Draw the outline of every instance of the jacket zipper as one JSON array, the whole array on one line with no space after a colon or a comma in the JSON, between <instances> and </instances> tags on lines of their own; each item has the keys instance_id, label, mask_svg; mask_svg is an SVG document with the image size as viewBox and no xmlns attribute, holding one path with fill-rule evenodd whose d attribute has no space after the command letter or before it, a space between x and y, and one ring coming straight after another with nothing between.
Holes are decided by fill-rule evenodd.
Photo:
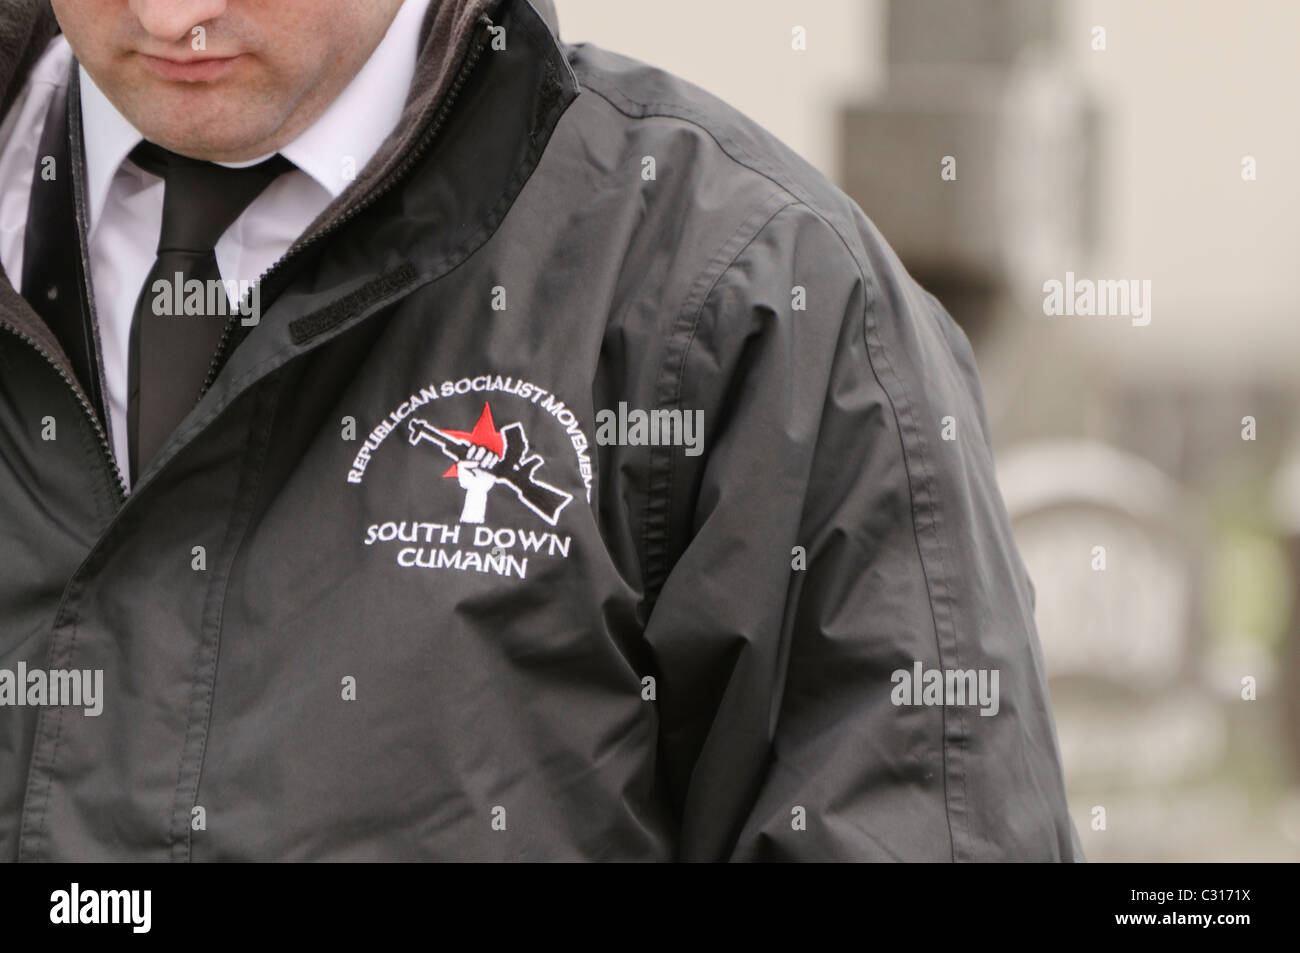
<instances>
[{"instance_id":1,"label":"jacket zipper","mask_svg":"<svg viewBox=\"0 0 1300 953\"><path fill-rule=\"evenodd\" d=\"M6 320L0 320L0 326L12 333L36 350L59 375L72 391L98 438L101 461L111 476L111 482L115 489L119 505L126 501L127 491L114 457L108 438L95 410L90 403L79 383L63 368L55 356L37 341L16 325Z\"/></svg>"},{"instance_id":2,"label":"jacket zipper","mask_svg":"<svg viewBox=\"0 0 1300 953\"><path fill-rule=\"evenodd\" d=\"M110 475L119 506L127 500L127 490L107 433L95 409L81 385L46 348L16 325L8 321L0 320L0 325L31 346L59 375L72 391L97 436L101 461ZM85 235L82 204L79 195L76 204L77 225L79 237ZM79 241L83 275L89 276L91 272L84 241ZM99 359L96 352L95 373L100 373ZM92 317L95 313L93 298L89 303ZM77 161L80 153L76 152L73 161ZM75 82L75 76L70 82Z\"/></svg>"},{"instance_id":3,"label":"jacket zipper","mask_svg":"<svg viewBox=\"0 0 1300 953\"><path fill-rule=\"evenodd\" d=\"M319 230L294 243L258 280L259 287L282 270L290 260L335 232L385 195L408 174L439 133L464 84L472 73L489 41L493 21L485 14L480 14L477 20L478 32L432 121L396 169L367 193ZM233 310L223 330L199 393L197 404L211 387L225 362L241 313L247 313L251 305L251 291L240 309Z\"/></svg>"},{"instance_id":4,"label":"jacket zipper","mask_svg":"<svg viewBox=\"0 0 1300 953\"><path fill-rule=\"evenodd\" d=\"M83 139L84 131L79 121L74 125L71 144L71 160L74 164L74 203L77 226L78 248L81 261L81 291L85 294L91 325L90 353L93 360L93 372L96 376L91 389L98 390L105 419L101 421L98 411L91 413L92 422L99 430L101 447L105 449L119 493L119 503L125 502L127 491L122 469L116 457L108 431L112 423L103 369L103 363L98 331L99 323L92 285L92 274L88 243L89 230L86 215L84 144ZM69 98L77 103L76 116L80 120L81 115L79 78L79 67L73 66L69 80ZM83 404L94 409L89 400L89 394L85 394Z\"/></svg>"}]
</instances>

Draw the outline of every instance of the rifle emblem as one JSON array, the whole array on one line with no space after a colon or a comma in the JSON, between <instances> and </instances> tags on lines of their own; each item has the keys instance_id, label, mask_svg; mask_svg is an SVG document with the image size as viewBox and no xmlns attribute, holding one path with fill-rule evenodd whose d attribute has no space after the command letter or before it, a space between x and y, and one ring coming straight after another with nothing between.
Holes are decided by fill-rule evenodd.
<instances>
[{"instance_id":1,"label":"rifle emblem","mask_svg":"<svg viewBox=\"0 0 1300 953\"><path fill-rule=\"evenodd\" d=\"M413 418L408 425L409 443L414 446L425 440L432 443L453 461L443 478L456 478L466 495L460 519L464 523L484 523L487 493L498 484L506 485L523 504L552 526L556 525L561 511L572 499L571 495L537 479L537 471L545 462L539 454L531 453L521 422L510 423L498 430L493 421L489 404L485 402L483 411L471 432L437 428L420 418Z\"/></svg>"}]
</instances>

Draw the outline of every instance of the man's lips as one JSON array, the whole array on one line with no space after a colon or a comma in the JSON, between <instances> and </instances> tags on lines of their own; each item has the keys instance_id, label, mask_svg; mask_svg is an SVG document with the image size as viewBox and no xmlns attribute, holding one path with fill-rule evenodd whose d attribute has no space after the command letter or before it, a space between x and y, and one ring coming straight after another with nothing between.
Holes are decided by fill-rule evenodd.
<instances>
[{"instance_id":1,"label":"man's lips","mask_svg":"<svg viewBox=\"0 0 1300 953\"><path fill-rule=\"evenodd\" d=\"M228 57L208 57L180 60L164 58L141 53L140 56L150 70L165 81L198 83L215 81L225 75L240 58L240 55Z\"/></svg>"}]
</instances>

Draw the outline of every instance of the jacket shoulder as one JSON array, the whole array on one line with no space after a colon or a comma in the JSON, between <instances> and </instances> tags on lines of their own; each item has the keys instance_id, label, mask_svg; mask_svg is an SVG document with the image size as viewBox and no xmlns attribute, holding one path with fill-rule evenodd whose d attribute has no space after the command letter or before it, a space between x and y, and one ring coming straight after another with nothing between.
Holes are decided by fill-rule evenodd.
<instances>
[{"instance_id":1,"label":"jacket shoulder","mask_svg":"<svg viewBox=\"0 0 1300 953\"><path fill-rule=\"evenodd\" d=\"M622 161L630 164L647 155L675 156L690 165L680 190L668 201L679 211L705 208L735 244L739 235L753 238L764 227L782 240L807 248L809 254L863 282L867 307L894 364L923 377L922 366L957 362L963 380L974 374L969 341L942 304L917 283L863 209L801 156L751 118L704 89L662 69L587 43L565 45L566 55L582 90L573 106L584 135L622 152ZM743 217L744 225L733 231L730 223Z\"/></svg>"},{"instance_id":2,"label":"jacket shoulder","mask_svg":"<svg viewBox=\"0 0 1300 953\"><path fill-rule=\"evenodd\" d=\"M866 217L853 201L801 156L751 118L704 89L665 70L588 43L566 45L567 56L583 92L597 97L608 105L593 122L620 124L629 143L643 149L658 144L671 150L673 143L688 140L698 143L690 158L697 174L696 187L715 185L721 190L744 190L771 199L773 191L783 193L789 202L802 204L837 232L857 258L867 257L858 232Z\"/></svg>"}]
</instances>

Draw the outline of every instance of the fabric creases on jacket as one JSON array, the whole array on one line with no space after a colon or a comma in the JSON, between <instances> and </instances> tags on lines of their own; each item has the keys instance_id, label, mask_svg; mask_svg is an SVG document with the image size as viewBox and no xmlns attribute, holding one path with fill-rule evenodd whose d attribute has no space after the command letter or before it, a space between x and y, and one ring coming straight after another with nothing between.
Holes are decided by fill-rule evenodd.
<instances>
[{"instance_id":1,"label":"fabric creases on jacket","mask_svg":"<svg viewBox=\"0 0 1300 953\"><path fill-rule=\"evenodd\" d=\"M861 210L802 160L736 111L676 77L586 44L561 44L554 19L521 0L435 3L402 128L274 273L261 322L239 338L204 396L125 498L53 340L7 280L0 290L0 670L102 671L102 713L54 704L0 706L0 858L27 860L1082 860L1069 812L1027 580L997 491L973 359L964 336L938 302L914 282ZM997 671L998 707L895 703L898 671ZM48 7L25 0L0 13L0 63L30 65L49 38ZM493 49L483 16L505 29L505 50ZM9 102L22 86L22 68L0 80ZM668 442L698 422L696 449Z\"/></svg>"}]
</instances>

